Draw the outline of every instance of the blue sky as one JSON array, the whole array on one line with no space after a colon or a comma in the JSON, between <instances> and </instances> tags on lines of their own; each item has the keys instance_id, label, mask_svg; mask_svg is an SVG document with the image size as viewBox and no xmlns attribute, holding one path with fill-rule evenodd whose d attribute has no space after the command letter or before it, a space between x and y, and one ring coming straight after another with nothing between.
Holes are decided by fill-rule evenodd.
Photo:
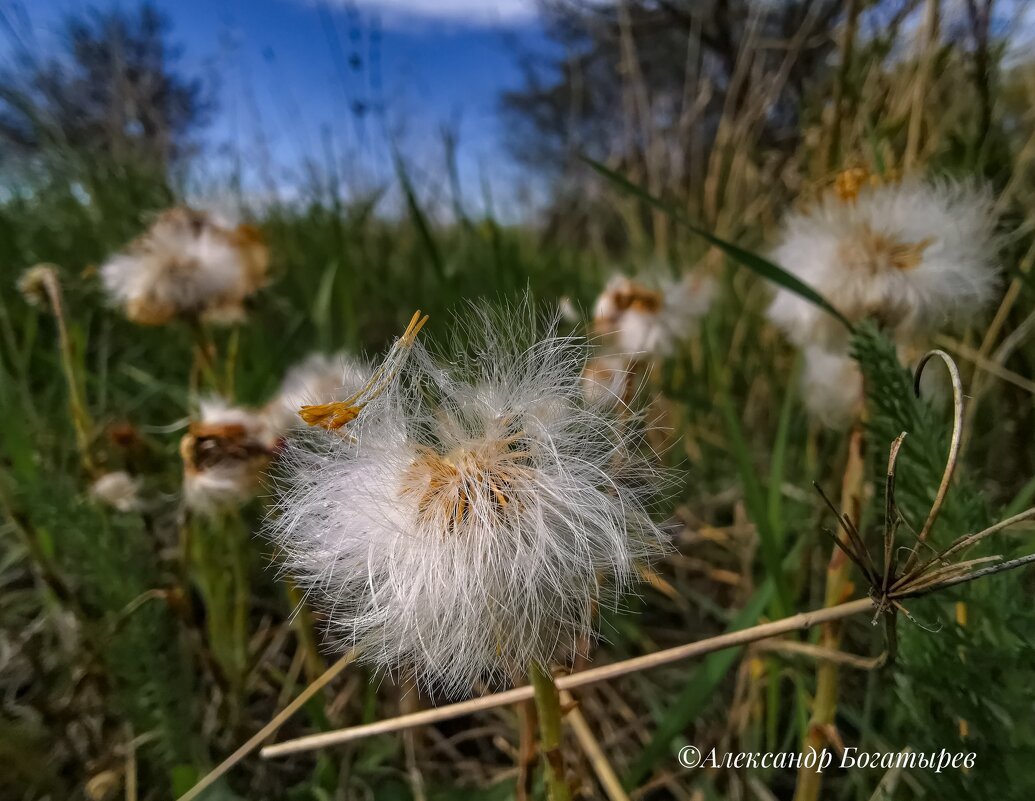
<instances>
[{"instance_id":1,"label":"blue sky","mask_svg":"<svg viewBox=\"0 0 1035 801\"><path fill-rule=\"evenodd\" d=\"M497 113L499 92L521 82L513 44L538 50L547 46L535 13L535 0L373 0L357 3L340 0L157 0L173 24L172 39L183 46L182 70L217 78L219 110L206 136L207 161L202 180L218 185L235 162L243 165L249 190L258 192L270 180L284 191L299 183L302 163L307 158L322 162L330 145L349 183L366 187L385 177L391 169L387 140L396 140L429 186L438 184L443 160L440 129L448 124L459 133L461 178L466 195L479 196L486 181L500 204L512 201L514 183L522 179L503 147L501 123ZM41 49L50 47L60 17L89 4L67 0L35 0L24 5ZM0 0L0 8L13 9L12 2ZM361 106L368 110L360 116L352 110ZM133 1L121 0L121 7L132 7ZM383 107L383 117L371 112Z\"/></svg>"}]
</instances>

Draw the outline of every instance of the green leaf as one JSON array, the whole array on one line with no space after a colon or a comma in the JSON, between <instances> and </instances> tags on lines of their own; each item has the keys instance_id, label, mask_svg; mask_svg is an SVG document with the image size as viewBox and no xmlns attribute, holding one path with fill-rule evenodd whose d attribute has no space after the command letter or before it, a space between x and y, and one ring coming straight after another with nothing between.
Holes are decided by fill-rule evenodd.
<instances>
[{"instance_id":1,"label":"green leaf","mask_svg":"<svg viewBox=\"0 0 1035 801\"><path fill-rule=\"evenodd\" d=\"M316 328L323 347L330 348L332 344L331 327L331 316L332 296L339 265L338 260L332 260L326 266L320 278L316 294L312 303L311 314L313 323Z\"/></svg>"},{"instance_id":2,"label":"green leaf","mask_svg":"<svg viewBox=\"0 0 1035 801\"><path fill-rule=\"evenodd\" d=\"M583 155L582 160L625 192L637 197L652 206L666 213L673 221L696 234L724 252L728 256L765 279L773 282L824 310L841 322L851 331L853 327L846 318L817 291L781 267L759 255L723 239L690 221L685 215L609 168Z\"/></svg>"}]
</instances>

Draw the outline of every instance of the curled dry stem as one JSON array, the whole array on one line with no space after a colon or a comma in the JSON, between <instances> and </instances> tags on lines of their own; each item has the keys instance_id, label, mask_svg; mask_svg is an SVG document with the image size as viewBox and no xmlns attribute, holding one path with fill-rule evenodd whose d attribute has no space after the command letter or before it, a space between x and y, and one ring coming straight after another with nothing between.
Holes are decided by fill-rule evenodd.
<instances>
[{"instance_id":1,"label":"curled dry stem","mask_svg":"<svg viewBox=\"0 0 1035 801\"><path fill-rule=\"evenodd\" d=\"M903 571L907 575L915 565L919 555L919 548L927 539L938 517L945 499L958 462L963 430L963 416L964 410L962 384L958 368L950 356L944 350L936 349L927 353L922 359L916 369L914 380L914 392L919 398L922 374L927 363L936 356L942 359L948 370L952 384L953 398L953 427L946 464L940 484L930 511L917 537L917 541L910 554Z\"/></svg>"}]
</instances>

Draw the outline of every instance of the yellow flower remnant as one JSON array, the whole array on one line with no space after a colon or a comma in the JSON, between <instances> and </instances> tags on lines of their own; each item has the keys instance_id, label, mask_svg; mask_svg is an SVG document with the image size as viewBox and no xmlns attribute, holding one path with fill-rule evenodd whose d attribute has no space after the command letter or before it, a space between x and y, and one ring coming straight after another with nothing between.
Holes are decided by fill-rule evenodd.
<instances>
[{"instance_id":1,"label":"yellow flower remnant","mask_svg":"<svg viewBox=\"0 0 1035 801\"><path fill-rule=\"evenodd\" d=\"M339 430L356 419L365 406L382 394L397 372L408 350L414 344L416 337L429 318L418 310L414 314L403 334L393 345L386 358L360 390L344 400L315 405L305 405L300 408L298 414L306 424L334 431Z\"/></svg>"},{"instance_id":2,"label":"yellow flower remnant","mask_svg":"<svg viewBox=\"0 0 1035 801\"><path fill-rule=\"evenodd\" d=\"M851 167L840 172L834 179L833 191L840 200L846 203L854 203L864 188L875 189L888 184L893 184L899 181L901 176L897 171L893 170L886 171L880 175L872 173L866 167Z\"/></svg>"},{"instance_id":3,"label":"yellow flower remnant","mask_svg":"<svg viewBox=\"0 0 1035 801\"><path fill-rule=\"evenodd\" d=\"M506 508L511 504L516 486L529 475L527 450L512 448L524 435L520 433L501 439L489 439L473 447L458 448L444 455L430 448L422 447L405 473L401 494L417 496L418 519L425 525L451 535L463 534L467 527L493 525L500 521Z\"/></svg>"},{"instance_id":4,"label":"yellow flower remnant","mask_svg":"<svg viewBox=\"0 0 1035 801\"><path fill-rule=\"evenodd\" d=\"M224 508L231 508L247 501L259 490L264 472L274 457L278 446L276 435L270 430L261 416L252 410L231 406L221 399L211 398L202 401L199 419L193 421L180 443L180 453L183 463L183 489L186 506L194 512L211 513Z\"/></svg>"},{"instance_id":5,"label":"yellow flower remnant","mask_svg":"<svg viewBox=\"0 0 1035 801\"><path fill-rule=\"evenodd\" d=\"M843 243L843 253L846 263L865 269L873 276L890 267L902 271L914 269L921 263L925 250L935 241L933 237L927 237L915 242L903 242L890 235L878 232L868 225L862 224L859 229L856 237Z\"/></svg>"}]
</instances>

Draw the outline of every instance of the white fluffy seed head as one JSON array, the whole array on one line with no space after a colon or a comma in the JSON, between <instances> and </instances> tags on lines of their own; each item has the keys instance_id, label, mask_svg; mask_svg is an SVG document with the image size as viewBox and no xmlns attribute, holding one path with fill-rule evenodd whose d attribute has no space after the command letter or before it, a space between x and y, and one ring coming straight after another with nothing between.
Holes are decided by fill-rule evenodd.
<instances>
[{"instance_id":1,"label":"white fluffy seed head","mask_svg":"<svg viewBox=\"0 0 1035 801\"><path fill-rule=\"evenodd\" d=\"M94 481L90 488L90 496L99 502L121 512L130 512L140 509L142 505L139 493L139 482L125 471L115 471L104 474Z\"/></svg>"},{"instance_id":2,"label":"white fluffy seed head","mask_svg":"<svg viewBox=\"0 0 1035 801\"><path fill-rule=\"evenodd\" d=\"M553 328L544 339L531 336L538 322L527 304L509 312L474 311L466 330L469 347L442 359L417 345L388 390L340 432L313 429L287 447L277 493L279 514L271 519L269 533L283 550L286 568L323 610L329 631L342 648L359 647L363 658L385 671L411 670L422 685L449 693L464 692L480 679L495 685L525 672L530 663L573 655L592 635L598 605L612 604L635 576L635 563L660 551L664 537L648 515L648 500L657 489L656 474L638 454L637 435L610 410L583 401L581 374L588 354L585 341L557 336Z\"/></svg>"},{"instance_id":3,"label":"white fluffy seed head","mask_svg":"<svg viewBox=\"0 0 1035 801\"><path fill-rule=\"evenodd\" d=\"M926 183L913 179L897 183L857 186L848 198L829 193L810 208L787 215L779 242L772 255L775 261L821 294L850 321L877 318L898 341L926 335L955 318L964 318L979 311L993 296L997 286L992 201L988 193L950 182ZM843 349L847 335L843 326L821 309L783 288L777 290L767 314L797 346L817 345L833 349Z\"/></svg>"},{"instance_id":4,"label":"white fluffy seed head","mask_svg":"<svg viewBox=\"0 0 1035 801\"><path fill-rule=\"evenodd\" d=\"M181 440L180 451L184 469L183 488L184 500L188 508L197 513L210 514L242 504L254 497L261 485L264 471L275 453L278 444L277 435L263 415L251 410L233 406L218 398L208 398L201 403L199 416Z\"/></svg>"},{"instance_id":5,"label":"white fluffy seed head","mask_svg":"<svg viewBox=\"0 0 1035 801\"><path fill-rule=\"evenodd\" d=\"M863 379L857 363L845 352L833 351L817 346L809 346L803 349L804 363L801 382L804 401L807 409L820 422L832 428L843 428L857 420L863 404Z\"/></svg>"},{"instance_id":6,"label":"white fluffy seed head","mask_svg":"<svg viewBox=\"0 0 1035 801\"><path fill-rule=\"evenodd\" d=\"M611 278L596 301L593 324L594 332L602 338L612 352L619 352L629 355L666 355L679 342L691 334L694 322L709 310L714 294L714 284L710 278L698 273L691 273L677 281L642 278L632 279L618 274Z\"/></svg>"},{"instance_id":7,"label":"white fluffy seed head","mask_svg":"<svg viewBox=\"0 0 1035 801\"><path fill-rule=\"evenodd\" d=\"M313 405L345 400L370 379L372 371L369 364L345 352L332 354L312 353L287 371L278 391L264 409L263 413L273 430L279 433L285 433L304 424L298 413L302 406Z\"/></svg>"},{"instance_id":8,"label":"white fluffy seed head","mask_svg":"<svg viewBox=\"0 0 1035 801\"><path fill-rule=\"evenodd\" d=\"M265 282L268 260L268 252L258 232L247 224L230 228L206 213L187 208L173 208L162 213L147 231L100 268L102 282L111 301L122 308L129 319L139 324L162 325L177 317L200 319L215 323L233 323L245 317L244 301Z\"/></svg>"}]
</instances>

